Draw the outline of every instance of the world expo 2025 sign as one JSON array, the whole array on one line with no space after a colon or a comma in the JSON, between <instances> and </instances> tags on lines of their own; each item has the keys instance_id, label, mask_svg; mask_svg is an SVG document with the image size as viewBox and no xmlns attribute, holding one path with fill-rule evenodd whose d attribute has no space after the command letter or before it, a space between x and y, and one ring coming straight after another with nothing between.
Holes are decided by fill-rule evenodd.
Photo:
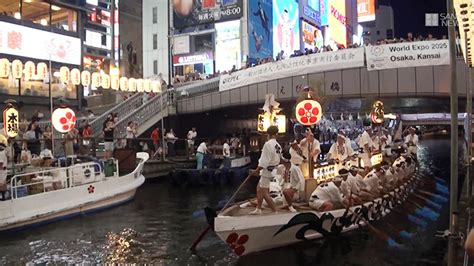
<instances>
[{"instance_id":1,"label":"world expo 2025 sign","mask_svg":"<svg viewBox=\"0 0 474 266\"><path fill-rule=\"evenodd\" d=\"M243 16L243 0L223 0L219 1L215 0L204 0L200 1L188 0L172 0L173 10L173 27L179 29L197 25L224 21L238 19Z\"/></svg>"}]
</instances>

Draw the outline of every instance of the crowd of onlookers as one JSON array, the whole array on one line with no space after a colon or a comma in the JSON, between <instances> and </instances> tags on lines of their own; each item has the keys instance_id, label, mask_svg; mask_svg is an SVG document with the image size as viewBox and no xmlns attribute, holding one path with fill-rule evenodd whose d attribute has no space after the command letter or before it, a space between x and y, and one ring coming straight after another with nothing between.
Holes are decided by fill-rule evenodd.
<instances>
[{"instance_id":1,"label":"crowd of onlookers","mask_svg":"<svg viewBox=\"0 0 474 266\"><path fill-rule=\"evenodd\" d=\"M335 44L336 48L330 45L322 46L323 47L306 48L302 50L294 50L293 54L288 55L283 51L279 52L275 57L270 56L262 58L258 58L252 59L248 57L245 64L239 69L234 65L230 71L218 71L212 74L202 74L197 71L181 75L175 75L174 80L174 84L186 83L196 81L209 79L232 73L241 70L272 62L283 60L287 58L291 58L301 56L331 51L345 49L357 48L363 46L356 43L354 44L350 44L346 47L343 45ZM407 42L428 41L436 40L436 38L430 33L425 36L419 34L415 36L412 32L409 32L405 38L401 37L400 38L380 39L374 42L369 42L367 39L364 43L365 46L399 43ZM443 35L441 39L447 39L447 35ZM459 47L458 52L460 52L460 47ZM459 43L456 44L459 46Z\"/></svg>"}]
</instances>

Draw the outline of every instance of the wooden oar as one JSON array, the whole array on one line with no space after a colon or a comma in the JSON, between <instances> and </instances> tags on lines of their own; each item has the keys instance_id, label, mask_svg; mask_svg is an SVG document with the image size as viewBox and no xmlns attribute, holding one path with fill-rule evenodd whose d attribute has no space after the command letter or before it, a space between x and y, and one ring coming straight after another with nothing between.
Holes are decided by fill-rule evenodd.
<instances>
[{"instance_id":1,"label":"wooden oar","mask_svg":"<svg viewBox=\"0 0 474 266\"><path fill-rule=\"evenodd\" d=\"M196 250L197 245L201 242L204 237L211 228L212 226L210 223L200 234L196 240L195 240L190 248L191 252L192 251ZM229 205L234 199L238 193L243 187L246 183L252 176L250 173L246 178L241 184L231 197L227 202L222 209L224 212Z\"/></svg>"}]
</instances>

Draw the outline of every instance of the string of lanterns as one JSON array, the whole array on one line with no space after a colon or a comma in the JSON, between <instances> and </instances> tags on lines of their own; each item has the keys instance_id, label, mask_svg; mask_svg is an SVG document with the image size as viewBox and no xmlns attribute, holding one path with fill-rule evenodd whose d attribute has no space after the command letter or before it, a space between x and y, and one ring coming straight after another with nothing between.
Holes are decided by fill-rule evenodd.
<instances>
[{"instance_id":1,"label":"string of lanterns","mask_svg":"<svg viewBox=\"0 0 474 266\"><path fill-rule=\"evenodd\" d=\"M119 75L111 75L101 72L96 72L92 73L86 70L81 71L76 68L69 69L67 66L61 66L59 72L59 78L62 83L67 84L89 86L91 85L96 88L101 87L104 89L108 89L135 92L148 92L161 93L161 81L148 79L139 79L123 77L119 77ZM9 78L10 76L16 79L20 79L24 76L24 80L45 80L48 75L48 66L43 62L41 62L36 65L31 61L27 61L24 65L21 60L16 59L11 62L5 58L0 58L0 78Z\"/></svg>"}]
</instances>

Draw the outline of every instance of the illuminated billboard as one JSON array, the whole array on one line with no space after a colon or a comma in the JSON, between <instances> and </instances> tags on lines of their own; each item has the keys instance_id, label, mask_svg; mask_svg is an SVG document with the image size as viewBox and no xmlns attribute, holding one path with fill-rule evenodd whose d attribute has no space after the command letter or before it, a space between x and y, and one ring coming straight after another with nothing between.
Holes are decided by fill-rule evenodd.
<instances>
[{"instance_id":1,"label":"illuminated billboard","mask_svg":"<svg viewBox=\"0 0 474 266\"><path fill-rule=\"evenodd\" d=\"M47 31L40 30L0 21L0 54L7 54L33 58L43 60L50 60L61 63L79 65L81 62L81 43L80 39Z\"/></svg>"},{"instance_id":2,"label":"illuminated billboard","mask_svg":"<svg viewBox=\"0 0 474 266\"><path fill-rule=\"evenodd\" d=\"M284 51L284 55L287 57L294 53L294 50L300 50L300 44L299 37L300 39L299 22L299 8L298 3L294 0L273 0L273 54L275 58L279 52Z\"/></svg>"},{"instance_id":3,"label":"illuminated billboard","mask_svg":"<svg viewBox=\"0 0 474 266\"><path fill-rule=\"evenodd\" d=\"M329 0L320 0L320 14L321 26L326 26L328 25L329 15Z\"/></svg>"},{"instance_id":4,"label":"illuminated billboard","mask_svg":"<svg viewBox=\"0 0 474 266\"><path fill-rule=\"evenodd\" d=\"M328 21L329 29L328 27L330 40L329 44L334 48L337 45L344 45L344 47L347 47L346 26L347 25L345 1L340 0L336 1L329 1L329 17Z\"/></svg>"},{"instance_id":5,"label":"illuminated billboard","mask_svg":"<svg viewBox=\"0 0 474 266\"><path fill-rule=\"evenodd\" d=\"M273 30L272 26L273 22L272 3L272 0L249 0L248 21L249 43L249 56L252 63L258 58L266 58L273 55Z\"/></svg>"},{"instance_id":6,"label":"illuminated billboard","mask_svg":"<svg viewBox=\"0 0 474 266\"><path fill-rule=\"evenodd\" d=\"M321 30L304 21L302 21L303 39L303 43L304 47L303 48L313 49L316 47L319 49L321 49L323 45L323 36Z\"/></svg>"},{"instance_id":7,"label":"illuminated billboard","mask_svg":"<svg viewBox=\"0 0 474 266\"><path fill-rule=\"evenodd\" d=\"M358 23L362 22L373 21L375 20L375 0L357 0L358 18Z\"/></svg>"},{"instance_id":8,"label":"illuminated billboard","mask_svg":"<svg viewBox=\"0 0 474 266\"><path fill-rule=\"evenodd\" d=\"M216 42L215 49L215 55L216 71L230 71L234 65L238 70L241 66L241 53L240 30L240 20L235 20L237 21L233 21L218 23L215 24L216 35L215 42Z\"/></svg>"},{"instance_id":9,"label":"illuminated billboard","mask_svg":"<svg viewBox=\"0 0 474 266\"><path fill-rule=\"evenodd\" d=\"M188 0L173 0L171 4L173 8L173 24L175 28L183 28L193 26L200 24L205 24L230 20L238 19L243 16L243 0L224 0L220 1L214 0L202 0L198 1Z\"/></svg>"}]
</instances>

